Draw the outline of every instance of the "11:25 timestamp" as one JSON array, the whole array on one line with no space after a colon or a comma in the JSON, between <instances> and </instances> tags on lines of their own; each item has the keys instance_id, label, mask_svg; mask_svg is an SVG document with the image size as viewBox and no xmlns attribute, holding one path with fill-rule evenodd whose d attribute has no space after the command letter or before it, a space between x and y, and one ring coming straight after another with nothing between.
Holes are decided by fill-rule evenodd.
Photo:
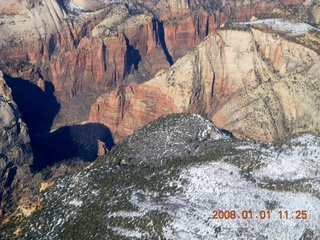
<instances>
[{"instance_id":1,"label":"11:25 timestamp","mask_svg":"<svg viewBox=\"0 0 320 240\"><path fill-rule=\"evenodd\" d=\"M307 210L299 210L293 211L283 210L279 210L276 215L276 212L271 212L271 210L262 210L258 212L254 212L251 210L244 210L240 212L238 212L235 210L214 210L212 219L269 219L273 218L284 219L293 219L304 220L308 218Z\"/></svg>"}]
</instances>

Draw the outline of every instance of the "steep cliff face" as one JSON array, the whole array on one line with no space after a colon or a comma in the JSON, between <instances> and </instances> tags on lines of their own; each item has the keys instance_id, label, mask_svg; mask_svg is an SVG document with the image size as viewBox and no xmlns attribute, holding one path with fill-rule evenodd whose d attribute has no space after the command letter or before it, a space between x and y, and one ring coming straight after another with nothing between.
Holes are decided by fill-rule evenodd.
<instances>
[{"instance_id":1,"label":"steep cliff face","mask_svg":"<svg viewBox=\"0 0 320 240\"><path fill-rule=\"evenodd\" d=\"M217 127L228 130L238 137L251 137L259 140L268 141L294 133L308 131L319 133L319 82L318 78L320 62L319 55L312 50L298 44L289 41L273 33L266 33L254 28L249 31L227 30L220 30L210 36L192 52L180 59L166 72L161 72L153 79L140 85L129 86L125 89L134 88L136 93L143 90L144 94L134 95L145 103L139 106L139 111L132 111L134 105L130 104L130 99L125 96L118 103L118 108L113 110L103 102L112 102L113 97L118 95L114 92L109 95L103 96L92 106L90 120L101 122L110 127L111 131L122 135L130 132L128 128L126 132L121 131L124 123L131 123L131 132L152 119L164 114L163 111L158 111L152 105L153 99L157 99L158 103L166 102L169 112L183 112L208 113ZM118 111L121 117L116 120L110 121L109 108L111 112ZM158 89L152 92L152 99L148 98L149 89Z\"/></svg>"},{"instance_id":2,"label":"steep cliff face","mask_svg":"<svg viewBox=\"0 0 320 240\"><path fill-rule=\"evenodd\" d=\"M126 87L120 87L110 93L99 97L95 104L91 107L91 111L89 117L89 121L102 123L109 127L116 141L121 137L131 134L133 130L140 128L149 122L163 115L179 112L179 111L175 105L172 98L164 93L157 87L150 86L145 84L139 85L133 83Z\"/></svg>"},{"instance_id":3,"label":"steep cliff face","mask_svg":"<svg viewBox=\"0 0 320 240\"><path fill-rule=\"evenodd\" d=\"M20 113L16 105L12 100L11 91L5 83L2 72L0 70L0 217L12 207L17 205L19 202L23 202L27 196L31 194L38 187L36 183L32 182L30 179L32 175L29 167L33 164L33 158L27 126L23 121Z\"/></svg>"},{"instance_id":4,"label":"steep cliff face","mask_svg":"<svg viewBox=\"0 0 320 240\"><path fill-rule=\"evenodd\" d=\"M55 121L55 127L85 120L90 106L102 93L124 82L141 81L151 78L158 70L163 68L167 69L169 65L159 39L159 23L149 14L144 14L138 9L132 9L125 4L113 5L103 11L92 13L84 13L80 16L74 17L67 15L63 8L55 2L47 0L31 9L26 8L23 15L5 15L0 27L3 33L1 41L1 67L6 74L14 78L21 78L37 84L39 78L53 83L55 96L61 105L61 109ZM31 26L30 32L26 30L25 26ZM130 11L137 11L136 15Z\"/></svg>"},{"instance_id":5,"label":"steep cliff face","mask_svg":"<svg viewBox=\"0 0 320 240\"><path fill-rule=\"evenodd\" d=\"M191 1L180 0L172 1L161 0L155 1L91 1L73 0L66 6L67 1L44 0L40 1L25 1L21 2L11 0L8 4L1 5L0 35L0 68L8 75L13 78L20 78L37 84L39 78L52 83L54 88L54 94L60 104L60 110L54 121L54 128L68 124L87 120L90 105L104 92L112 90L120 84L128 84L132 82L142 82L151 78L161 69L168 69L174 62L196 46L210 33L223 23L231 20L242 21L248 20L255 14L268 13L281 5L278 1L263 2L259 1L199 1L195 0ZM288 1L284 4L297 4L296 1Z\"/></svg>"}]
</instances>

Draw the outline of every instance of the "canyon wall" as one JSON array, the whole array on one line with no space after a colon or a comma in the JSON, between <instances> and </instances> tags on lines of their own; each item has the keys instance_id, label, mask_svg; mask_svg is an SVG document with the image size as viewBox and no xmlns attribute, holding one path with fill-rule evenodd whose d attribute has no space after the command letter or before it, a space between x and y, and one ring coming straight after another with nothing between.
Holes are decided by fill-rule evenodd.
<instances>
[{"instance_id":1,"label":"canyon wall","mask_svg":"<svg viewBox=\"0 0 320 240\"><path fill-rule=\"evenodd\" d=\"M31 147L30 140L28 133L28 128L24 122L16 104L12 101L11 90L5 83L2 72L0 70L0 217L14 206L21 202L25 201L27 197L33 193L38 186L34 180L30 180L33 175L30 168L33 163L33 155Z\"/></svg>"},{"instance_id":2,"label":"canyon wall","mask_svg":"<svg viewBox=\"0 0 320 240\"><path fill-rule=\"evenodd\" d=\"M91 108L90 121L103 123L116 135L123 136L127 135L154 119L166 113L189 112L208 115L216 126L229 131L237 137L248 137L264 141L271 141L294 133L309 131L319 134L319 100L319 81L318 77L320 64L319 55L311 49L289 41L279 35L252 28L248 31L230 30L220 30L209 36L196 49L177 61L168 71L159 72L156 77L140 85L132 84L120 91L116 90L99 98ZM161 104L168 107L162 109ZM135 93L132 98L131 93Z\"/></svg>"},{"instance_id":3,"label":"canyon wall","mask_svg":"<svg viewBox=\"0 0 320 240\"><path fill-rule=\"evenodd\" d=\"M23 79L37 85L40 78L53 84L53 93L60 105L60 109L54 119L52 128L63 126L87 120L90 106L100 95L113 89L121 84L140 83L154 77L159 70L167 70L174 62L196 46L211 32L226 21L242 21L249 20L254 14L269 13L281 3L274 1L263 2L259 1L244 1L240 2L230 1L187 1L183 0L169 1L164 0L154 1L119 1L112 3L101 1L85 1L77 0L71 1L71 5L66 5L66 1L45 0L41 1L23 1L22 4L11 0L9 4L2 4L0 24L0 69L11 78Z\"/></svg>"}]
</instances>

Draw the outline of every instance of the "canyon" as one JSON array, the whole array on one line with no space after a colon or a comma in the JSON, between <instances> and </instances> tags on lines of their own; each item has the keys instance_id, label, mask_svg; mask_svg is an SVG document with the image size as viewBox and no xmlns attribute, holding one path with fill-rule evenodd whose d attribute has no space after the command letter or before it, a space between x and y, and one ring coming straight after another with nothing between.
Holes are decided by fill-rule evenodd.
<instances>
[{"instance_id":1,"label":"canyon","mask_svg":"<svg viewBox=\"0 0 320 240\"><path fill-rule=\"evenodd\" d=\"M91 8L93 4L82 1L60 2L52 0L42 1L24 1L22 5L15 2L1 6L0 43L0 68L7 76L28 81L44 92L43 82L51 84L49 97L55 97L60 106L58 111L45 120L52 129L88 120L89 109L99 96L116 88L122 84L128 85L133 82L141 83L154 77L159 70L166 70L181 57L198 45L210 32L214 32L219 26L228 21L247 21L254 15L271 13L273 9L290 4L300 5L301 1L285 1L281 2L269 1L265 3L245 1L240 2L190 1L136 1L107 3ZM34 124L32 128L36 133L47 132L48 128ZM82 12L73 6L79 6ZM317 21L314 16L312 21Z\"/></svg>"},{"instance_id":2,"label":"canyon","mask_svg":"<svg viewBox=\"0 0 320 240\"><path fill-rule=\"evenodd\" d=\"M161 116L176 113L191 113L200 114L213 122L219 128L238 138L249 138L266 142L271 142L297 133L308 132L319 134L319 100L319 32L307 31L298 36L290 36L265 24L249 25L233 25L232 22L247 22L252 19L281 18L309 23L316 27L320 25L320 7L316 0L244 1L187 0L125 1L40 0L8 1L0 0L0 79L1 109L0 113L2 137L0 202L4 213L26 199L24 193L30 194L38 190L42 177L37 173L66 159L80 159L88 164L101 155L105 155L117 142Z\"/></svg>"},{"instance_id":3,"label":"canyon","mask_svg":"<svg viewBox=\"0 0 320 240\"><path fill-rule=\"evenodd\" d=\"M187 112L207 115L217 127L231 132L234 136L242 138L252 138L268 142L300 132L313 132L319 134L319 115L319 92L320 86L318 77L320 64L318 55L315 51L296 43L289 41L277 34L265 32L252 27L245 31L233 30L218 30L206 38L198 47L181 58L167 71L159 72L155 78L141 84L133 83L126 87L119 88L100 97L92 107L89 120L93 122L101 122L109 127L114 136L127 136L147 123L169 113L178 113Z\"/></svg>"},{"instance_id":4,"label":"canyon","mask_svg":"<svg viewBox=\"0 0 320 240\"><path fill-rule=\"evenodd\" d=\"M34 192L38 190L39 184L39 175L35 176L32 172L31 167L33 163L33 155L27 126L23 120L17 106L12 100L11 89L6 84L3 78L3 74L0 70L0 150L0 218L13 207L17 207L17 204L26 201Z\"/></svg>"}]
</instances>

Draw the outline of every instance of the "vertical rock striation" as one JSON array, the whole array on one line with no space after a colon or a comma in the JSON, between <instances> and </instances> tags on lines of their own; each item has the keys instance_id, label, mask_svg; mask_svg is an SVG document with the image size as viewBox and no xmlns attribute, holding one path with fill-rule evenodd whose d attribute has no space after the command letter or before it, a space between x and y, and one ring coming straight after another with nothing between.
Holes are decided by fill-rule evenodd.
<instances>
[{"instance_id":1,"label":"vertical rock striation","mask_svg":"<svg viewBox=\"0 0 320 240\"><path fill-rule=\"evenodd\" d=\"M311 49L289 41L279 35L272 33L264 33L257 29L253 29L249 31L227 30L220 30L210 36L193 51L177 61L168 71L161 72L154 78L140 85L130 85L123 91L128 92L132 88L135 93L135 102L144 102L138 106L139 111L135 111L136 105L131 102L132 98L112 92L101 97L91 108L90 121L102 122L110 128L112 132L124 136L152 120L164 114L165 110L158 110L159 105L165 104L167 112L174 113L180 112L205 113L209 115L217 127L228 130L238 137L249 137L264 141L271 141L294 133L309 131L319 134L319 100L319 82L318 78L320 62L319 55ZM118 97L116 108L110 108L107 103L114 102L114 96ZM114 118L112 112L118 112L118 117ZM153 105L154 99L161 104ZM122 131L125 125L126 131Z\"/></svg>"},{"instance_id":2,"label":"vertical rock striation","mask_svg":"<svg viewBox=\"0 0 320 240\"><path fill-rule=\"evenodd\" d=\"M52 83L54 87L54 93L61 106L60 111L55 119L53 128L87 120L90 106L100 95L113 89L122 84L140 83L154 77L157 72L162 69L166 70L176 61L200 43L210 32L214 32L216 28L227 21L240 21L249 20L254 14L267 13L282 5L277 1L262 2L258 0L254 1L215 1L181 0L169 1L165 0L151 1L138 0L127 2L119 1L112 3L105 1L92 1L72 0L68 6L64 4L68 1L45 0L41 1L33 0L19 2L12 0L0 7L1 20L0 25L0 69L12 78L20 78L37 84L39 78ZM287 1L283 4L298 4L297 1Z\"/></svg>"},{"instance_id":3,"label":"vertical rock striation","mask_svg":"<svg viewBox=\"0 0 320 240\"><path fill-rule=\"evenodd\" d=\"M30 167L33 163L33 157L27 126L23 121L20 113L16 105L12 100L11 91L5 83L2 72L0 70L0 217L5 213L22 201L33 192L37 188L37 184L31 180L32 175Z\"/></svg>"}]
</instances>

